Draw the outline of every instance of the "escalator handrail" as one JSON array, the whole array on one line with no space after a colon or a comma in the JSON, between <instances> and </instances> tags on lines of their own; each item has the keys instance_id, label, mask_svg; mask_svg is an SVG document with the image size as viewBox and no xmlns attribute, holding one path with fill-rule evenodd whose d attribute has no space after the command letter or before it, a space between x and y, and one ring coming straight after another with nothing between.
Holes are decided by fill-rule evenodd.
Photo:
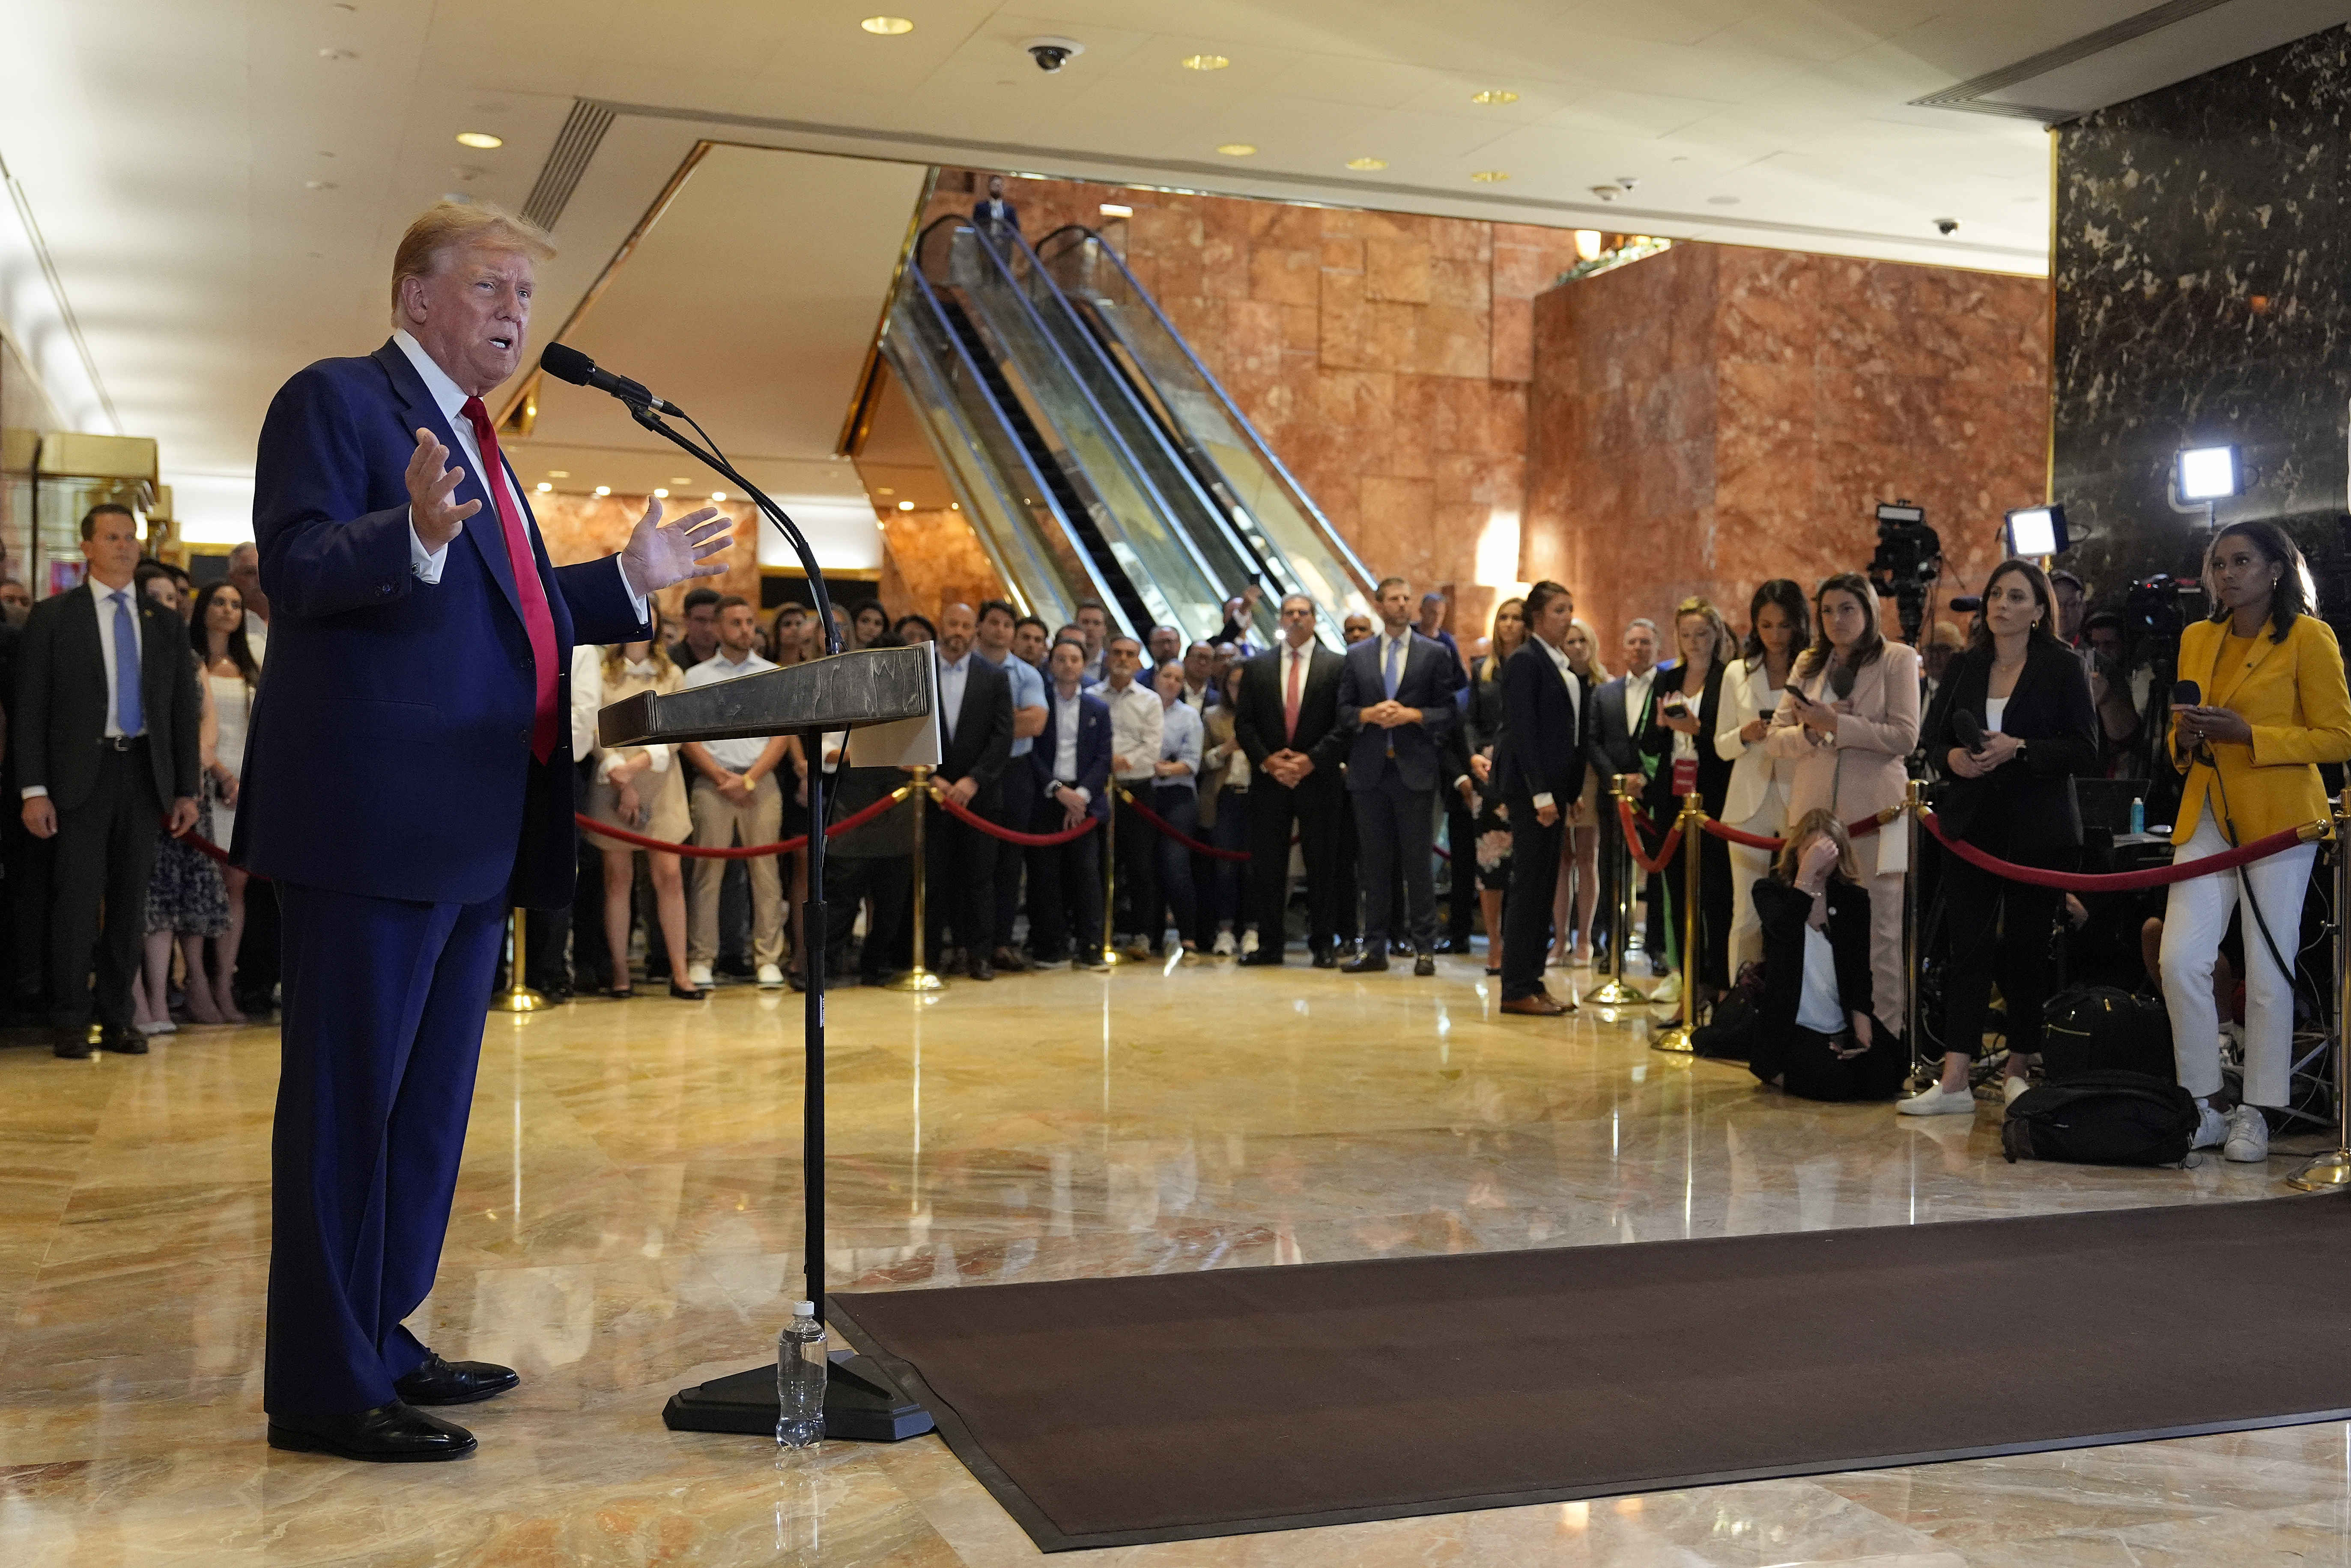
<instances>
[{"instance_id":1,"label":"escalator handrail","mask_svg":"<svg viewBox=\"0 0 2351 1568\"><path fill-rule=\"evenodd\" d=\"M1011 275L1003 259L967 216L948 214L928 225L917 243L917 268L931 235L946 224L973 228L980 242L976 247L1000 277L1008 291L1036 328L1037 335L1093 417L1105 439L1113 446L1125 464L1131 480L1157 510L1170 535L1191 559L1202 580L1215 588L1220 604L1230 594L1207 561L1179 516L1102 408L1088 384L1072 365L1052 333L1046 328L1032 301ZM1039 261L1040 274L1045 276L1057 301L1066 309L1069 306ZM1207 501L1205 510L1223 522L1221 510ZM1104 502L1103 507L1116 519L1116 512ZM1139 637L1149 628L1138 628L1134 633ZM1073 321L1075 328L1083 333L1083 326ZM1076 464L1082 474L1083 463Z\"/></svg>"},{"instance_id":2,"label":"escalator handrail","mask_svg":"<svg viewBox=\"0 0 2351 1568\"><path fill-rule=\"evenodd\" d=\"M1374 583L1370 572L1205 364L1117 253L1094 228L1073 223L1049 233L1039 244L1039 251L1062 235L1074 233L1092 241L1122 274L1137 299L1147 308L1225 410L1237 429L1280 481L1290 499L1313 526L1324 543L1355 579L1359 591L1370 596Z\"/></svg>"},{"instance_id":3,"label":"escalator handrail","mask_svg":"<svg viewBox=\"0 0 2351 1568\"><path fill-rule=\"evenodd\" d=\"M1054 493L1019 439L1009 443L1035 492L1067 537L1074 557L1085 570L1095 595L1107 606L1118 599ZM929 311L951 349L970 372L970 382L1008 434L1013 426L986 377L971 361L968 350L948 322L939 299L917 265L907 268L905 276L912 282L924 307Z\"/></svg>"}]
</instances>

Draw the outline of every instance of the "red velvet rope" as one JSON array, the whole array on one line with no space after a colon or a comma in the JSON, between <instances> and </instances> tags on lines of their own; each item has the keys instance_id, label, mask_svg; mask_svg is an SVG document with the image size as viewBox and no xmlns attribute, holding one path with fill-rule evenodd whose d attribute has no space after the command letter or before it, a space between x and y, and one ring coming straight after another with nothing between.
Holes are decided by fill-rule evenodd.
<instances>
[{"instance_id":1,"label":"red velvet rope","mask_svg":"<svg viewBox=\"0 0 2351 1568\"><path fill-rule=\"evenodd\" d=\"M944 793L935 790L934 797L942 808L963 822L990 836L1005 841L1032 847L1048 847L1070 842L1093 829L1099 820L1089 816L1076 827L1057 832L1040 834L1018 831L988 821Z\"/></svg>"},{"instance_id":2,"label":"red velvet rope","mask_svg":"<svg viewBox=\"0 0 2351 1568\"><path fill-rule=\"evenodd\" d=\"M235 869L225 850L214 844L191 830L187 832L177 836L179 841L195 848L207 858L226 869ZM256 873L246 873L253 880L270 881L267 877Z\"/></svg>"},{"instance_id":3,"label":"red velvet rope","mask_svg":"<svg viewBox=\"0 0 2351 1568\"><path fill-rule=\"evenodd\" d=\"M1619 800L1618 808L1629 852L1635 864L1646 873L1656 874L1664 871L1670 863L1680 844L1684 831L1678 821L1667 835L1656 856L1653 859L1643 853L1635 814L1629 802Z\"/></svg>"},{"instance_id":4,"label":"red velvet rope","mask_svg":"<svg viewBox=\"0 0 2351 1568\"><path fill-rule=\"evenodd\" d=\"M1710 819L1703 819L1700 824L1706 832L1730 842L1776 852L1785 846L1786 840L1749 833ZM1846 825L1848 838L1856 838L1879 831L1886 823L1879 816L1875 815Z\"/></svg>"},{"instance_id":5,"label":"red velvet rope","mask_svg":"<svg viewBox=\"0 0 2351 1568\"><path fill-rule=\"evenodd\" d=\"M2014 864L1946 834L1934 812L1923 814L1927 826L1939 842L1962 860L2008 880L2078 893L2123 892L2169 884L2222 872L2272 856L2304 841L2306 830L2315 838L2315 824L2286 829L2253 842L2213 856L2137 872L2097 874L2064 873Z\"/></svg>"},{"instance_id":6,"label":"red velvet rope","mask_svg":"<svg viewBox=\"0 0 2351 1568\"><path fill-rule=\"evenodd\" d=\"M1122 789L1120 794L1140 817L1161 833L1183 844L1196 852L1227 862L1245 862L1251 858L1248 852L1219 849L1186 835L1151 809L1144 805L1130 792Z\"/></svg>"},{"instance_id":7,"label":"red velvet rope","mask_svg":"<svg viewBox=\"0 0 2351 1568\"><path fill-rule=\"evenodd\" d=\"M747 859L793 852L806 847L810 839L804 834L773 843L749 846L710 847L668 841L613 827L580 813L574 813L576 824L598 836L650 850L701 859ZM883 815L905 797L906 789L903 788L827 827L827 839L838 837Z\"/></svg>"}]
</instances>

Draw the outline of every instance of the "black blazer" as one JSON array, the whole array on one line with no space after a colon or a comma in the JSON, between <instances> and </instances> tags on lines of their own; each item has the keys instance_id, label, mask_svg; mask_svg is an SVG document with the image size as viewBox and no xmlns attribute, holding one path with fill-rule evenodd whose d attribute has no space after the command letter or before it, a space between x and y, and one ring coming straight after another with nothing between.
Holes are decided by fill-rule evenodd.
<instances>
[{"instance_id":1,"label":"black blazer","mask_svg":"<svg viewBox=\"0 0 2351 1568\"><path fill-rule=\"evenodd\" d=\"M1415 632L1408 632L1395 700L1422 712L1422 722L1386 729L1362 724L1361 711L1385 699L1385 682L1381 662L1384 638L1381 632L1356 644L1343 656L1339 695L1339 721L1350 734L1346 779L1349 791L1374 790L1391 766L1410 790L1432 790L1440 786L1445 733L1460 719L1453 695L1462 682L1458 659L1439 643Z\"/></svg>"},{"instance_id":2,"label":"black blazer","mask_svg":"<svg viewBox=\"0 0 2351 1568\"><path fill-rule=\"evenodd\" d=\"M1681 690L1681 665L1659 672L1652 685L1648 723L1638 737L1638 747L1645 755L1662 759L1644 795L1652 819L1662 824L1681 808L1674 790L1670 758L1676 733L1662 723L1662 705L1669 693ZM1719 659L1710 664L1698 704L1698 789L1708 815L1719 817L1735 762L1721 758L1713 741L1725 663Z\"/></svg>"},{"instance_id":3,"label":"black blazer","mask_svg":"<svg viewBox=\"0 0 2351 1568\"><path fill-rule=\"evenodd\" d=\"M2098 722L2082 666L2071 650L2033 643L2004 710L2001 730L2028 743L2024 758L2006 763L1983 779L1969 780L1950 772L1948 754L1961 744L1952 716L1964 709L1983 724L1991 670L1990 655L1969 652L1956 660L1940 686L1921 733L1930 765L1946 782L1938 796L1937 811L1946 832L1991 850L2024 851L2080 846L2084 833L2074 778L2099 770Z\"/></svg>"},{"instance_id":4,"label":"black blazer","mask_svg":"<svg viewBox=\"0 0 2351 1568\"><path fill-rule=\"evenodd\" d=\"M1581 795L1586 767L1586 736L1593 708L1593 694L1578 676L1575 702L1550 654L1531 637L1505 662L1502 675L1504 721L1492 764L1501 798L1507 801L1531 801L1533 796L1548 793L1563 813Z\"/></svg>"},{"instance_id":5,"label":"black blazer","mask_svg":"<svg viewBox=\"0 0 2351 1568\"><path fill-rule=\"evenodd\" d=\"M1810 898L1795 887L1771 876L1759 878L1751 890L1761 924L1764 952L1764 993L1758 1018L1758 1032L1764 1040L1785 1041L1792 1037L1801 1001ZM1840 1003L1848 1016L1857 1011L1875 1018L1869 894L1864 887L1832 875L1827 884L1828 918L1825 928L1834 956ZM1873 1040L1878 1038L1877 1025L1873 1024Z\"/></svg>"},{"instance_id":6,"label":"black blazer","mask_svg":"<svg viewBox=\"0 0 2351 1568\"><path fill-rule=\"evenodd\" d=\"M1498 747L1504 722L1502 669L1492 654L1482 655L1472 664L1468 702L1463 719L1465 747L1470 752L1487 751Z\"/></svg>"},{"instance_id":7,"label":"black blazer","mask_svg":"<svg viewBox=\"0 0 2351 1568\"><path fill-rule=\"evenodd\" d=\"M1253 767L1260 769L1269 756L1289 747L1307 754L1315 769L1309 779L1335 778L1349 739L1340 722L1338 696L1344 660L1318 642L1311 643L1310 660L1301 685L1299 719L1294 741L1285 736L1282 651L1280 647L1247 660L1235 716L1236 736Z\"/></svg>"},{"instance_id":8,"label":"black blazer","mask_svg":"<svg viewBox=\"0 0 2351 1568\"><path fill-rule=\"evenodd\" d=\"M934 775L943 782L953 782L968 776L977 779L980 797L992 798L993 787L1008 762L1014 722L1010 680L1006 674L976 655L968 655L962 705L952 738L947 737L942 724L942 759Z\"/></svg>"},{"instance_id":9,"label":"black blazer","mask_svg":"<svg viewBox=\"0 0 2351 1568\"><path fill-rule=\"evenodd\" d=\"M35 604L25 625L19 651L15 704L9 714L18 787L43 786L61 813L85 803L97 782L109 696L95 596L88 583ZM159 812L177 798L195 798L200 778L199 733L201 706L193 652L184 622L132 588L140 619L141 690L150 764Z\"/></svg>"}]
</instances>

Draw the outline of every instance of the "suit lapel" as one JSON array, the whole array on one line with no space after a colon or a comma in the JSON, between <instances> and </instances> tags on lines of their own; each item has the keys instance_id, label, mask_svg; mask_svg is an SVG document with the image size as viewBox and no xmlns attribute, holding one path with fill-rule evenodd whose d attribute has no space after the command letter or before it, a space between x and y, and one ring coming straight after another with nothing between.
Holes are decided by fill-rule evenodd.
<instances>
[{"instance_id":1,"label":"suit lapel","mask_svg":"<svg viewBox=\"0 0 2351 1568\"><path fill-rule=\"evenodd\" d=\"M2269 632L2272 622L2265 620L2262 630L2255 635L2252 656L2250 660L2232 668L2226 668L2229 626L2225 622L2218 624L2213 668L2205 700L2206 706L2221 706L2264 664L2280 644L2270 640Z\"/></svg>"},{"instance_id":2,"label":"suit lapel","mask_svg":"<svg viewBox=\"0 0 2351 1568\"><path fill-rule=\"evenodd\" d=\"M388 341L371 356L383 367L404 407L404 430L413 444L414 429L428 428L450 453L450 465L467 469L453 494L457 502L475 501L480 506L461 528L459 542L468 542L497 584L518 621L522 619L522 608L496 503L485 476L473 470L481 465L465 462L452 426L428 392L417 371L397 343Z\"/></svg>"}]
</instances>

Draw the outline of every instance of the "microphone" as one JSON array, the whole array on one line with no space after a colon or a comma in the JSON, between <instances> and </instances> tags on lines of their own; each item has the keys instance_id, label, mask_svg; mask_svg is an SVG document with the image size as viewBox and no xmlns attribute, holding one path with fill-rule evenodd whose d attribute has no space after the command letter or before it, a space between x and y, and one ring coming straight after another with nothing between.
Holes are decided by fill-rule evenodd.
<instances>
[{"instance_id":1,"label":"microphone","mask_svg":"<svg viewBox=\"0 0 2351 1568\"><path fill-rule=\"evenodd\" d=\"M1961 595L1953 597L1949 602L1949 608L1956 613L1979 613L1984 608L1984 601L1980 595Z\"/></svg>"},{"instance_id":2,"label":"microphone","mask_svg":"<svg viewBox=\"0 0 2351 1568\"><path fill-rule=\"evenodd\" d=\"M599 368L590 357L567 344L553 342L543 349L539 368L558 380L606 392L635 408L684 417L683 411L655 395L639 382Z\"/></svg>"},{"instance_id":3,"label":"microphone","mask_svg":"<svg viewBox=\"0 0 2351 1568\"><path fill-rule=\"evenodd\" d=\"M2179 680L2173 685L2170 702L2175 706L2199 706L2201 695L2199 684L2191 680Z\"/></svg>"},{"instance_id":4,"label":"microphone","mask_svg":"<svg viewBox=\"0 0 2351 1568\"><path fill-rule=\"evenodd\" d=\"M1981 724L1972 713L1963 708L1955 708L1951 716L1952 727L1959 735L1970 755L1983 751L1987 737Z\"/></svg>"}]
</instances>

